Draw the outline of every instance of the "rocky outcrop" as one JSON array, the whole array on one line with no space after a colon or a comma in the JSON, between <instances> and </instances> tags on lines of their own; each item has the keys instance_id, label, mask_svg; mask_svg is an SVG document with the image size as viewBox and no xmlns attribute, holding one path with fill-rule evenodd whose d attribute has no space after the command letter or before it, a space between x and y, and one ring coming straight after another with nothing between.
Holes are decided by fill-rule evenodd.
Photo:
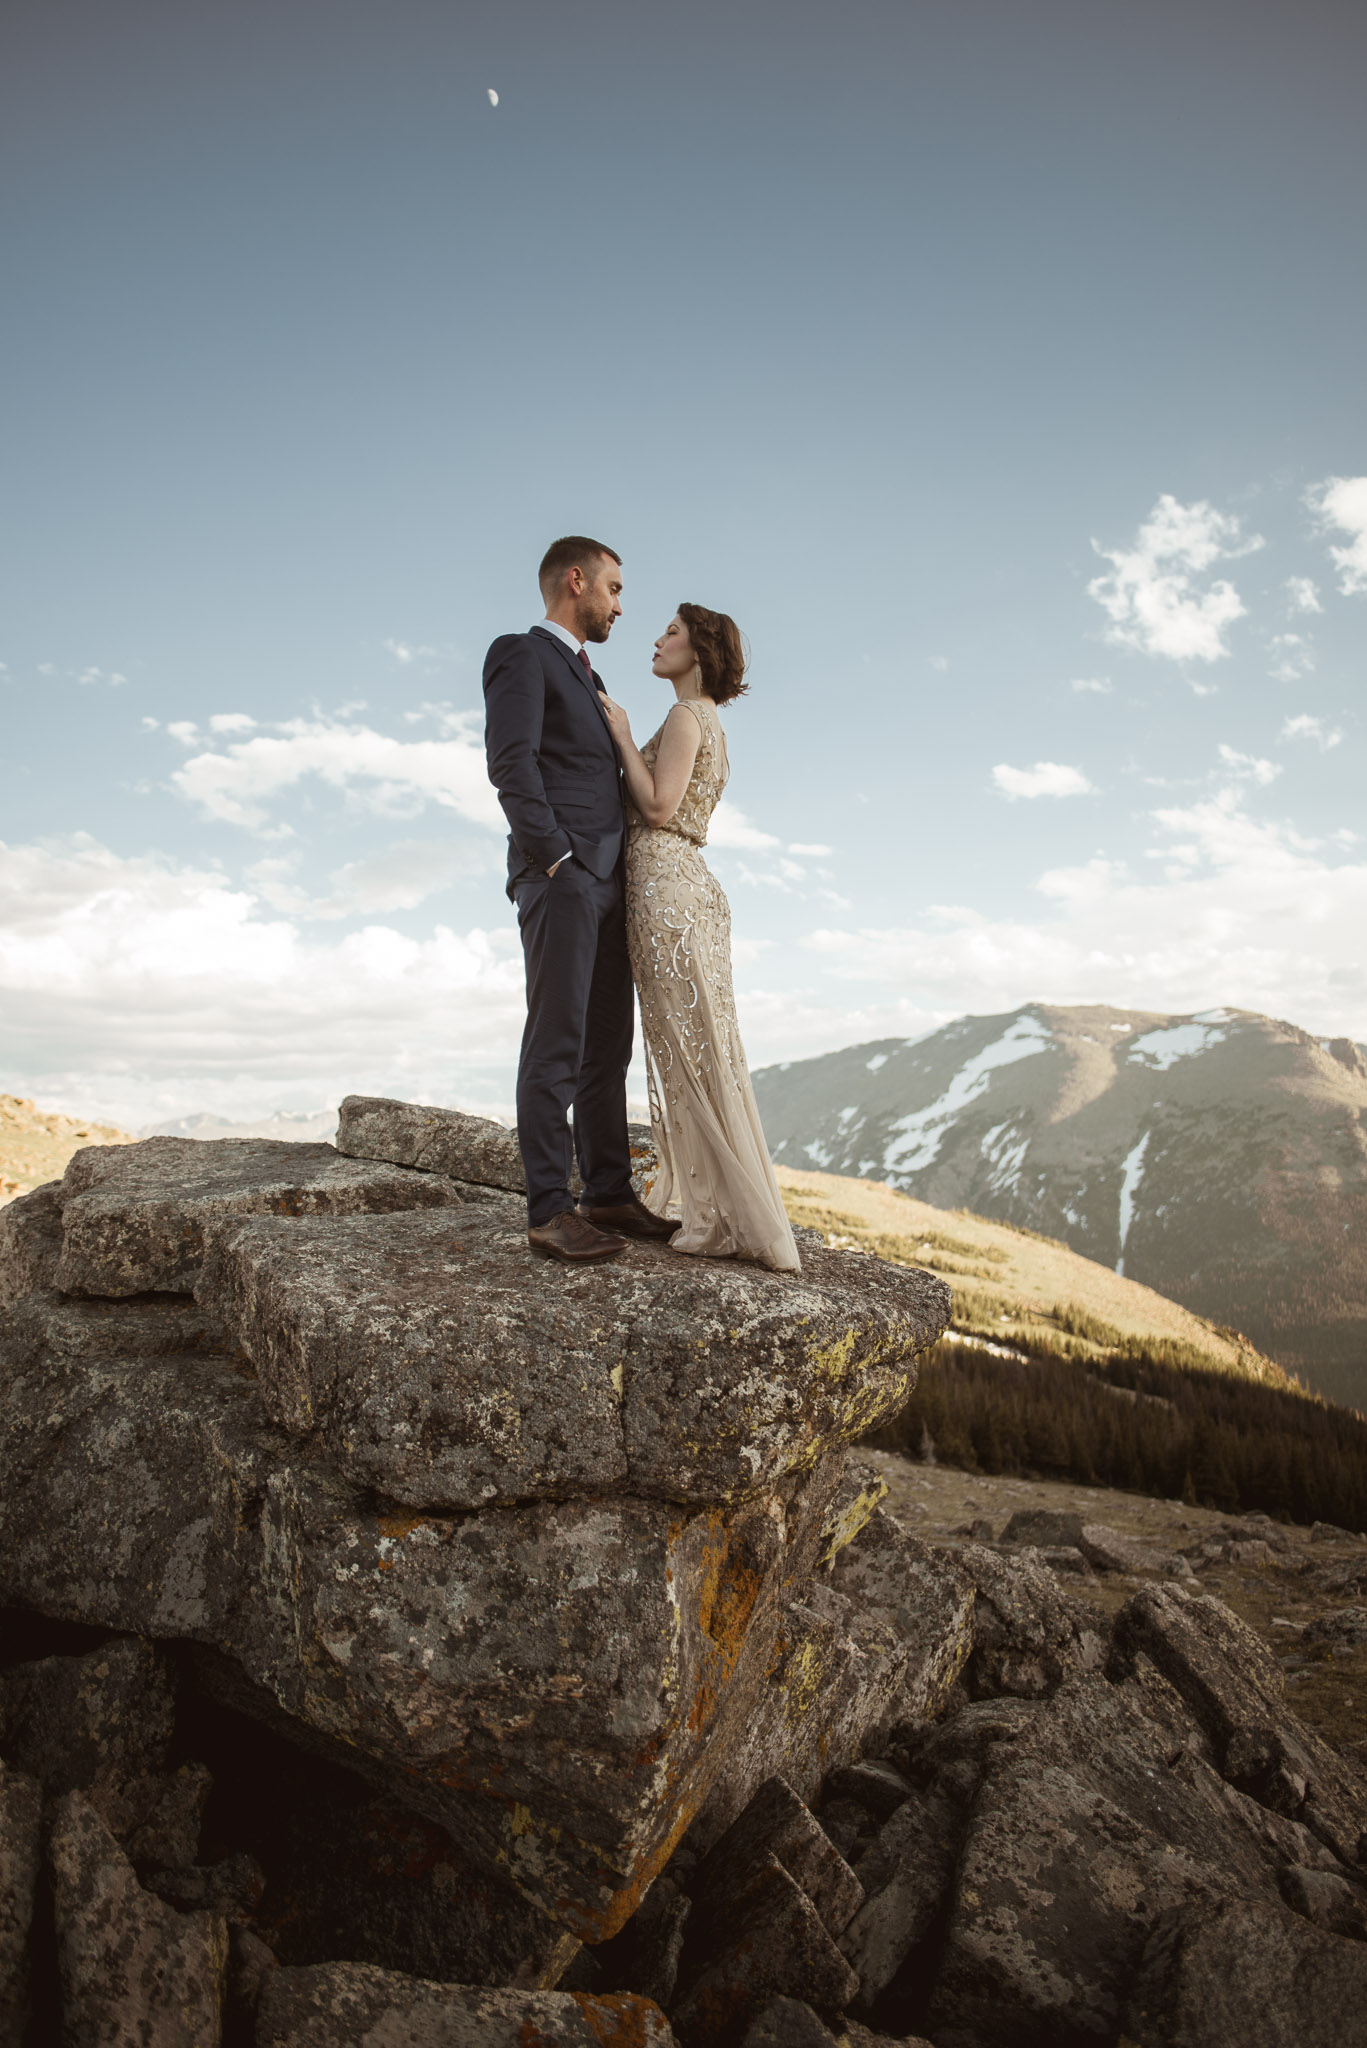
<instances>
[{"instance_id":1,"label":"rocky outcrop","mask_svg":"<svg viewBox=\"0 0 1367 2048\"><path fill-rule=\"evenodd\" d=\"M328 1218L257 1217L217 1234L196 1291L254 1364L266 1414L295 1436L316 1433L337 1469L398 1503L441 1512L590 1493L728 1506L753 1498L813 1463L826 1444L850 1440L906 1399L910 1359L948 1309L948 1292L934 1278L809 1246L801 1275L772 1274L751 1265L683 1260L663 1245L634 1245L629 1256L580 1270L532 1254L520 1203L448 1211Z\"/></svg>"},{"instance_id":2,"label":"rocky outcrop","mask_svg":"<svg viewBox=\"0 0 1367 2048\"><path fill-rule=\"evenodd\" d=\"M404 2048L528 2048L531 2043L556 2048L674 2048L674 2037L663 2014L650 2002L635 1996L601 1997L560 1993L483 1991L403 1977L365 1965L341 1963L312 1968L278 1970L269 1977L257 2009L257 2048L376 2048L380 2042L404 2043Z\"/></svg>"},{"instance_id":3,"label":"rocky outcrop","mask_svg":"<svg viewBox=\"0 0 1367 2048\"><path fill-rule=\"evenodd\" d=\"M1367 1812L1357 1772L1290 1713L1278 1665L1230 1610L1157 1564L1112 1622L1047 1555L1114 1574L1129 1562L1098 1523L1011 1526L1006 1543L924 1544L893 1520L846 1440L897 1404L949 1305L933 1278L809 1244L801 1274L781 1277L638 1246L591 1275L531 1261L516 1192L386 1160L371 1206L296 1215L271 1205L285 1179L218 1156L218 1197L159 1186L157 1229L178 1214L195 1257L174 1288L99 1296L62 1290L67 1229L94 1243L79 1181L12 1205L0 1261L12 1299L0 1327L0 1828L0 2018L37 2003L52 2035L55 1973L25 1967L55 1941L67 2037L249 2042L680 2043L683 2048L875 2048L928 2036L940 2048L1130 2041L1138 2048L1284 2048L1336 2038L1367 1987ZM121 1285L145 1245L157 1159L102 1192L100 1268ZM381 1194L419 1184L438 1199L383 1208Z\"/></svg>"},{"instance_id":4,"label":"rocky outcrop","mask_svg":"<svg viewBox=\"0 0 1367 2048\"><path fill-rule=\"evenodd\" d=\"M228 1218L269 1214L297 1217L459 1206L461 1193L445 1179L383 1164L344 1159L329 1145L301 1145L271 1140L198 1140L161 1137L117 1149L94 1146L75 1155L60 1183L62 1238L54 1284L67 1293L118 1298L150 1291L193 1292L208 1236Z\"/></svg>"},{"instance_id":5,"label":"rocky outcrop","mask_svg":"<svg viewBox=\"0 0 1367 2048\"><path fill-rule=\"evenodd\" d=\"M944 1327L949 1294L934 1277L810 1246L800 1275L681 1258L649 1245L589 1274L534 1259L512 1194L467 1202L450 1174L309 1145L158 1139L108 1155L77 1155L59 1189L32 1195L11 1227L13 1301L3 1339L3 1598L63 1619L203 1646L202 1683L362 1769L455 1837L476 1867L509 1878L547 1926L601 1941L625 1920L768 1706L783 1619L836 1552L841 1446L906 1399L917 1353ZM916 1657L884 1632L878 1685L847 1703L832 1736L838 1761L896 1715ZM384 1142L385 1118L351 1118L372 1148ZM527 1939L548 1969L558 1948L533 1928ZM774 1766L751 1742L751 1774Z\"/></svg>"}]
</instances>

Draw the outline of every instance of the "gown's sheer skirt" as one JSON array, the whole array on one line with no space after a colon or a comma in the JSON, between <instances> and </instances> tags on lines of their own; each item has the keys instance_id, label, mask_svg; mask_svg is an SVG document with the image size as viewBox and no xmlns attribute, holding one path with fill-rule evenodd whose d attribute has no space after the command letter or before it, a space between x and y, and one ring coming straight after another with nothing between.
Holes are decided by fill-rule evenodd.
<instances>
[{"instance_id":1,"label":"gown's sheer skirt","mask_svg":"<svg viewBox=\"0 0 1367 2048\"><path fill-rule=\"evenodd\" d=\"M708 822L727 782L728 765L721 721L711 700L686 701L702 732L690 782L677 812L664 828L650 828L630 806L626 864L627 933L646 1046L652 1128L661 1163L648 1203L655 1212L678 1211L684 1220L670 1247L686 1254L746 1257L777 1270L798 1270L800 1263L761 1127L737 1022L732 988L729 902L702 857ZM641 752L653 768L659 739L658 731Z\"/></svg>"}]
</instances>

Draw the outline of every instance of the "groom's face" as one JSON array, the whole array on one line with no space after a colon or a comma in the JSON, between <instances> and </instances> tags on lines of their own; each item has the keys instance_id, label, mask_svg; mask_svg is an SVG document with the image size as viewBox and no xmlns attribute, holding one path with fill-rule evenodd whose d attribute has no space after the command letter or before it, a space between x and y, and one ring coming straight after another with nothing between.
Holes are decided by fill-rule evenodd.
<instances>
[{"instance_id":1,"label":"groom's face","mask_svg":"<svg viewBox=\"0 0 1367 2048\"><path fill-rule=\"evenodd\" d=\"M620 599L623 586L621 566L610 557L603 555L594 571L587 576L578 600L579 626L583 639L596 644L606 642L613 625L622 612Z\"/></svg>"}]
</instances>

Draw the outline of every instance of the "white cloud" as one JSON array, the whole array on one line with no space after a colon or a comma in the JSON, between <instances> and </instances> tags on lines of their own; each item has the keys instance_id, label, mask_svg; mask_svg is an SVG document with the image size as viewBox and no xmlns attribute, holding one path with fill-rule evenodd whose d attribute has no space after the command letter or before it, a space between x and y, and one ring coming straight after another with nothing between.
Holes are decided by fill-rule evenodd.
<instances>
[{"instance_id":1,"label":"white cloud","mask_svg":"<svg viewBox=\"0 0 1367 2048\"><path fill-rule=\"evenodd\" d=\"M1084 678L1072 680L1071 689L1076 693L1112 694L1113 686L1109 678Z\"/></svg>"},{"instance_id":2,"label":"white cloud","mask_svg":"<svg viewBox=\"0 0 1367 2048\"><path fill-rule=\"evenodd\" d=\"M170 777L173 787L209 817L257 831L271 828L270 803L310 776L347 793L366 809L386 815L413 815L431 802L452 810L480 825L503 830L506 822L487 778L480 719L476 713L446 713L441 720L446 737L404 742L364 726L319 718L292 721L216 752L197 753ZM193 739L194 727L167 727L176 737Z\"/></svg>"},{"instance_id":3,"label":"white cloud","mask_svg":"<svg viewBox=\"0 0 1367 2048\"><path fill-rule=\"evenodd\" d=\"M181 744L188 747L197 744L199 737L198 727L192 720L169 721L166 727L167 732Z\"/></svg>"},{"instance_id":4,"label":"white cloud","mask_svg":"<svg viewBox=\"0 0 1367 2048\"><path fill-rule=\"evenodd\" d=\"M708 829L709 845L730 850L745 851L777 850L784 844L779 838L758 828L747 815L723 798L713 812Z\"/></svg>"},{"instance_id":5,"label":"white cloud","mask_svg":"<svg viewBox=\"0 0 1367 2048\"><path fill-rule=\"evenodd\" d=\"M251 731L256 728L257 721L246 713L213 713L208 722L210 731L216 734Z\"/></svg>"},{"instance_id":6,"label":"white cloud","mask_svg":"<svg viewBox=\"0 0 1367 2048\"><path fill-rule=\"evenodd\" d=\"M1339 589L1346 595L1367 593L1367 475L1349 478L1332 477L1307 493L1307 502L1319 516L1323 526L1349 534L1349 543L1345 548L1330 544L1329 553L1340 575Z\"/></svg>"},{"instance_id":7,"label":"white cloud","mask_svg":"<svg viewBox=\"0 0 1367 2048\"><path fill-rule=\"evenodd\" d=\"M1240 557L1264 545L1260 536L1242 537L1239 519L1219 512L1203 500L1186 507L1170 494L1162 494L1131 549L1107 550L1093 540L1094 550L1113 565L1111 571L1089 582L1088 593L1102 606L1111 622L1106 637L1113 643L1175 660L1212 662L1229 654L1225 633L1247 610L1232 583L1220 578L1202 588L1194 581L1219 560Z\"/></svg>"},{"instance_id":8,"label":"white cloud","mask_svg":"<svg viewBox=\"0 0 1367 2048\"><path fill-rule=\"evenodd\" d=\"M1300 714L1286 719L1281 729L1281 738L1303 738L1315 741L1322 752L1327 751L1340 743L1343 737L1342 731L1338 729L1327 729L1321 717L1308 714Z\"/></svg>"},{"instance_id":9,"label":"white cloud","mask_svg":"<svg viewBox=\"0 0 1367 2048\"><path fill-rule=\"evenodd\" d=\"M52 662L39 662L36 671L45 677L66 679L86 687L101 685L114 688L127 683L127 676L121 672L104 670L100 667L91 665L78 669L62 669ZM0 672L5 666L0 663Z\"/></svg>"},{"instance_id":10,"label":"white cloud","mask_svg":"<svg viewBox=\"0 0 1367 2048\"><path fill-rule=\"evenodd\" d=\"M1299 633L1283 633L1271 637L1270 649L1275 658L1275 664L1269 672L1275 680L1287 682L1295 681L1315 670L1315 660L1313 652Z\"/></svg>"},{"instance_id":11,"label":"white cloud","mask_svg":"<svg viewBox=\"0 0 1367 2048\"><path fill-rule=\"evenodd\" d=\"M1290 608L1294 611L1302 613L1321 613L1323 608L1320 602L1317 586L1312 578L1305 576L1294 576L1287 579L1285 586Z\"/></svg>"},{"instance_id":12,"label":"white cloud","mask_svg":"<svg viewBox=\"0 0 1367 2048\"><path fill-rule=\"evenodd\" d=\"M1071 766L1043 761L1030 768L1016 768L1006 764L997 764L992 771L993 779L999 790L1010 798L1062 797L1093 792L1093 786L1081 771Z\"/></svg>"},{"instance_id":13,"label":"white cloud","mask_svg":"<svg viewBox=\"0 0 1367 2048\"><path fill-rule=\"evenodd\" d=\"M1218 750L1220 758L1227 771L1239 778L1249 780L1260 786L1270 785L1282 771L1280 765L1265 759L1248 755L1221 743Z\"/></svg>"},{"instance_id":14,"label":"white cloud","mask_svg":"<svg viewBox=\"0 0 1367 2048\"><path fill-rule=\"evenodd\" d=\"M1035 884L1049 909L1038 919L994 920L961 910L902 929L822 930L807 945L839 985L831 998L814 988L788 1006L793 1028L812 1046L848 1044L923 1019L1010 1010L1030 1001L1109 1004L1188 1013L1221 1003L1297 1020L1313 1030L1367 1037L1367 970L1359 937L1367 925L1367 861L1335 858L1329 845L1302 837L1287 824L1253 819L1233 787L1191 806L1155 810L1156 854L1169 868L1137 880L1119 863L1100 860L1044 873ZM782 1057L782 1019L776 1009L754 1057ZM861 979L869 984L868 999L858 1009Z\"/></svg>"},{"instance_id":15,"label":"white cloud","mask_svg":"<svg viewBox=\"0 0 1367 2048\"><path fill-rule=\"evenodd\" d=\"M412 644L399 639L391 638L384 641L385 647L401 665L409 665L416 661L439 659L439 650L429 646Z\"/></svg>"},{"instance_id":16,"label":"white cloud","mask_svg":"<svg viewBox=\"0 0 1367 2048\"><path fill-rule=\"evenodd\" d=\"M813 858L823 858L832 856L834 850L831 846L818 843L795 843L789 843L788 852L794 856Z\"/></svg>"},{"instance_id":17,"label":"white cloud","mask_svg":"<svg viewBox=\"0 0 1367 2048\"><path fill-rule=\"evenodd\" d=\"M328 920L413 910L432 895L484 870L486 864L477 850L457 841L409 840L395 843L375 855L344 865L332 874L329 894L313 897L294 880L295 862L291 857L260 859L246 873L268 906L292 916Z\"/></svg>"},{"instance_id":18,"label":"white cloud","mask_svg":"<svg viewBox=\"0 0 1367 2048\"><path fill-rule=\"evenodd\" d=\"M60 841L0 848L0 1055L9 1086L136 1124L202 1107L246 1114L274 1106L333 1103L349 1088L427 1100L468 1101L481 1072L498 1074L488 1085L503 1099L523 1018L523 968L514 930L458 932L440 924L421 941L378 923L321 944L305 937L290 919L264 914L255 893L232 886L223 875L150 856L123 859L84 834Z\"/></svg>"}]
</instances>

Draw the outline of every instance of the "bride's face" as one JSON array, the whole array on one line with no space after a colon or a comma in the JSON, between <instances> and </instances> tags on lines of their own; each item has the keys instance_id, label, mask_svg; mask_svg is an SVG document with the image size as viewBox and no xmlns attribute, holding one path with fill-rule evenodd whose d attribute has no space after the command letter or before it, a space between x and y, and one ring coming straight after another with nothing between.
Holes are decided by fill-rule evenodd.
<instances>
[{"instance_id":1,"label":"bride's face","mask_svg":"<svg viewBox=\"0 0 1367 2048\"><path fill-rule=\"evenodd\" d=\"M686 626L676 614L656 643L652 671L657 676L672 680L692 673L696 660Z\"/></svg>"}]
</instances>

